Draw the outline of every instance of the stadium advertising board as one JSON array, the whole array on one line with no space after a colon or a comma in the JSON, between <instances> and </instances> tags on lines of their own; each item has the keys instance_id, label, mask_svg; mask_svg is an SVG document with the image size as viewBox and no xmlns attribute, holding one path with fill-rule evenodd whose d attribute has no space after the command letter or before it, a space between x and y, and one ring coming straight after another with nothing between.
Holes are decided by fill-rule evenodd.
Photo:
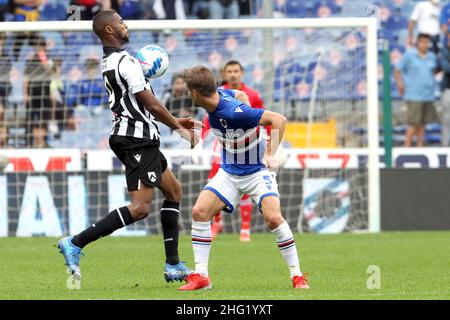
<instances>
[{"instance_id":1,"label":"stadium advertising board","mask_svg":"<svg viewBox=\"0 0 450 320\"><path fill-rule=\"evenodd\" d=\"M82 170L81 161L81 153L80 149L1 149L0 154L8 158L8 164L4 170L6 172L40 172L63 171L61 172L69 171L69 172Z\"/></svg>"},{"instance_id":2,"label":"stadium advertising board","mask_svg":"<svg viewBox=\"0 0 450 320\"><path fill-rule=\"evenodd\" d=\"M10 172L0 176L0 237L9 236L52 236L57 237L68 234L76 234L115 208L126 205L129 200L126 186L125 175L119 171L86 171L84 172L44 172L38 173ZM305 228L314 232L337 233L352 225L354 220L358 221L365 218L353 215L361 210L362 203L357 191L362 189L363 179L353 178L360 169L350 169L343 173L339 173L340 170L327 170L327 175L336 178L325 180L319 178L318 170L314 170L306 180L301 170L283 169L278 173L279 187L284 214L291 228L296 228L300 213L299 209L302 201L302 185L305 189L308 205L305 209ZM206 183L208 170L181 170L175 172L181 181L183 193L187 196L182 200L180 222L181 230L185 232L191 231L191 210L198 194ZM114 235L132 236L156 233L160 232L160 220L158 212L163 200L163 195L156 191L149 217L125 228L116 231ZM267 230L261 214L254 214L253 227L255 232ZM239 212L225 217L233 221L226 226L226 233L234 230L233 225L240 223ZM332 212L324 212L324 204L333 201Z\"/></svg>"},{"instance_id":3,"label":"stadium advertising board","mask_svg":"<svg viewBox=\"0 0 450 320\"><path fill-rule=\"evenodd\" d=\"M284 165L285 169L303 169L307 168L316 169L348 169L365 168L367 163L368 153L367 149L349 149L284 149L288 155L288 159ZM393 167L400 168L450 168L450 148L393 148ZM170 167L182 165L196 166L201 169L208 169L211 162L212 152L209 150L203 150L200 154L189 150L162 150L168 161ZM87 154L87 171L108 171L122 168L122 164L109 149L99 151L89 151ZM380 156L381 168L385 167L384 162L384 149L380 149Z\"/></svg>"}]
</instances>

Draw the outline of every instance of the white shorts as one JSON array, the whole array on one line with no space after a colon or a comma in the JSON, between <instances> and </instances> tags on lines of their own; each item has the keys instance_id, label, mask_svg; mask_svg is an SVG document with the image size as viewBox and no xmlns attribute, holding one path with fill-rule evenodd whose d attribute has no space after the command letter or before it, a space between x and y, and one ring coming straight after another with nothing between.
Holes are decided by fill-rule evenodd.
<instances>
[{"instance_id":1,"label":"white shorts","mask_svg":"<svg viewBox=\"0 0 450 320\"><path fill-rule=\"evenodd\" d=\"M221 167L217 173L203 189L214 192L227 206L224 210L225 212L232 213L239 204L241 199L244 194L250 195L253 200L258 204L258 208L261 209L261 201L268 196L274 196L279 197L277 181L275 172L264 169L253 174L242 176L228 174Z\"/></svg>"}]
</instances>

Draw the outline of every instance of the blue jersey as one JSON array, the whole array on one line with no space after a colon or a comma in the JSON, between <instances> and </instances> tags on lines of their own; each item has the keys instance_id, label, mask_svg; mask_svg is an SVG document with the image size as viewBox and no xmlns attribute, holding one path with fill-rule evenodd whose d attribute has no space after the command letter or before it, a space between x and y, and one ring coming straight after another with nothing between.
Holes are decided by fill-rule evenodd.
<instances>
[{"instance_id":1,"label":"blue jersey","mask_svg":"<svg viewBox=\"0 0 450 320\"><path fill-rule=\"evenodd\" d=\"M212 113L208 112L210 124L213 132L223 147L221 167L229 174L241 176L252 174L264 168L262 161L265 150L265 142L260 131L259 122L261 117L265 109L256 109L251 107L236 99L233 91L228 89L217 89L220 99L217 107Z\"/></svg>"}]
</instances>

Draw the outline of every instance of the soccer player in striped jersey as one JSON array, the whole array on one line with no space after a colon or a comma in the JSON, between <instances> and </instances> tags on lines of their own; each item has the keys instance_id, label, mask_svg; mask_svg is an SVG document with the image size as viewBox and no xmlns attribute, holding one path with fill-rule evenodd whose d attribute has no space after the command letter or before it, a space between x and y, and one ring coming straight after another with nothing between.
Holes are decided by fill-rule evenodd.
<instances>
[{"instance_id":1,"label":"soccer player in striped jersey","mask_svg":"<svg viewBox=\"0 0 450 320\"><path fill-rule=\"evenodd\" d=\"M109 97L108 104L114 116L112 132L109 141L112 150L125 166L127 187L131 200L130 204L114 210L97 222L75 236L62 238L58 243L58 247L63 255L69 270L77 280L81 278L79 259L82 248L88 244L117 230L147 217L151 207L155 187L161 190L165 197L160 212L166 258L165 270L164 274L166 281L184 280L191 271L180 260L178 254L178 220L181 197L181 185L170 169L164 156L159 150L160 136L156 120L160 121L179 133L182 137L190 142L192 148L198 141L192 129L197 123L189 118L175 119L155 97L148 82L144 78L140 65L122 46L129 41L128 27L115 11L103 11L93 18L93 30L102 42L103 46L102 73Z\"/></svg>"},{"instance_id":2,"label":"soccer player in striped jersey","mask_svg":"<svg viewBox=\"0 0 450 320\"><path fill-rule=\"evenodd\" d=\"M223 147L221 168L211 181L206 185L200 194L192 210L192 240L195 263L195 272L187 277L187 283L179 290L188 290L211 289L211 283L208 273L208 263L211 244L211 220L217 212L222 210L232 213L239 202L243 194L248 194L256 202L259 209L263 215L267 226L275 236L282 255L289 269L294 288L309 288L306 278L301 271L295 241L291 230L281 213L275 170L278 166L277 160L274 155L283 136L286 124L286 118L280 114L250 107L247 95L243 91L226 89L217 89L216 80L211 70L202 65L186 70L184 75L188 92L195 104L202 107L208 112L209 120L213 132ZM267 146L260 132L260 126L271 125L271 131Z\"/></svg>"}]
</instances>

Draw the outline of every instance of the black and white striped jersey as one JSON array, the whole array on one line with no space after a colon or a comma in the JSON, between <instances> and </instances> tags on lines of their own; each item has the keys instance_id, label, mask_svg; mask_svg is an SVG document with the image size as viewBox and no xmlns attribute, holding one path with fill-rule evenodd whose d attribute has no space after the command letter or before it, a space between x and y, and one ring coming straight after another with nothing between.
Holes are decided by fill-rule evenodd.
<instances>
[{"instance_id":1,"label":"black and white striped jersey","mask_svg":"<svg viewBox=\"0 0 450 320\"><path fill-rule=\"evenodd\" d=\"M135 94L146 89L152 90L149 83L145 79L139 62L123 49L108 47L104 47L104 53L101 66L105 87L107 89L109 97L108 104L114 115L114 124L111 135L125 136L153 140L159 140L160 136L158 128L153 115L145 109L144 105L136 98Z\"/></svg>"}]
</instances>

